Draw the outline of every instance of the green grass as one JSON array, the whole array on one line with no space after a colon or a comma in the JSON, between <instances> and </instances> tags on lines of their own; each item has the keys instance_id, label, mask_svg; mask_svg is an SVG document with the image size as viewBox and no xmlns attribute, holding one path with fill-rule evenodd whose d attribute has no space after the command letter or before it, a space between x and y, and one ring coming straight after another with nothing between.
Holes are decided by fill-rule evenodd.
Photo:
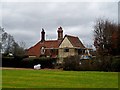
<instances>
[{"instance_id":1,"label":"green grass","mask_svg":"<svg viewBox=\"0 0 120 90\"><path fill-rule=\"evenodd\" d=\"M64 71L46 70L3 70L2 73L2 87L5 88L118 88L118 73L116 72L96 72L78 71Z\"/></svg>"}]
</instances>

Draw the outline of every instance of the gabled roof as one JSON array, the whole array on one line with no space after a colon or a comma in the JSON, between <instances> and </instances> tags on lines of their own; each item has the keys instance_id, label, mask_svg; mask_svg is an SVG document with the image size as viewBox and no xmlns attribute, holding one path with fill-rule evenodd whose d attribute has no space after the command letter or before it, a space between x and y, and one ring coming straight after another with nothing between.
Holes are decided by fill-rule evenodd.
<instances>
[{"instance_id":1,"label":"gabled roof","mask_svg":"<svg viewBox=\"0 0 120 90\"><path fill-rule=\"evenodd\" d=\"M47 40L42 42L40 41L36 44L33 46L28 49L30 49L34 47L39 46L39 48L44 46L46 48L58 48L61 41L62 40Z\"/></svg>"},{"instance_id":2,"label":"gabled roof","mask_svg":"<svg viewBox=\"0 0 120 90\"><path fill-rule=\"evenodd\" d=\"M28 54L29 55L33 56L31 55L35 56L39 56L38 57L41 55L40 51L42 47L46 47L44 48L48 49L46 48L51 49L53 48L54 49L58 49L59 48L59 44L60 46L61 44L65 38L66 36L70 42L73 46L73 47L78 48L85 48L85 47L79 39L78 37L67 35L65 35L63 40L52 40L40 41L32 47L27 50ZM46 52L47 56L49 53L50 52Z\"/></svg>"},{"instance_id":3,"label":"gabled roof","mask_svg":"<svg viewBox=\"0 0 120 90\"><path fill-rule=\"evenodd\" d=\"M40 55L40 50L42 47L49 48L54 48L54 49L59 47L59 45L61 41L62 40L47 40L45 41L40 42L42 41L40 41L36 44L28 49L27 52L28 50L28 55L34 56L38 56L38 58L41 54Z\"/></svg>"},{"instance_id":4,"label":"gabled roof","mask_svg":"<svg viewBox=\"0 0 120 90\"><path fill-rule=\"evenodd\" d=\"M74 47L85 48L85 47L79 39L78 37L73 36L69 35L65 35L65 37L63 38L67 37L69 41L70 41L73 46ZM63 40L64 40L64 39L63 39Z\"/></svg>"},{"instance_id":5,"label":"gabled roof","mask_svg":"<svg viewBox=\"0 0 120 90\"><path fill-rule=\"evenodd\" d=\"M61 41L62 40L46 40L48 41L40 42L40 45L45 47L48 48L58 48Z\"/></svg>"}]
</instances>

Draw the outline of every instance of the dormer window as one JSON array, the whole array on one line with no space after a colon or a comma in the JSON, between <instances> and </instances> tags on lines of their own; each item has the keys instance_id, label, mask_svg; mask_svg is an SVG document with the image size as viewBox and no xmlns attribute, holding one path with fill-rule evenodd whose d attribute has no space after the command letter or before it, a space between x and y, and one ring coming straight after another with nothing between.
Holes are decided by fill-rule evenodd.
<instances>
[{"instance_id":1,"label":"dormer window","mask_svg":"<svg viewBox=\"0 0 120 90\"><path fill-rule=\"evenodd\" d=\"M41 51L40 49L42 55L45 54L45 47L41 47Z\"/></svg>"}]
</instances>

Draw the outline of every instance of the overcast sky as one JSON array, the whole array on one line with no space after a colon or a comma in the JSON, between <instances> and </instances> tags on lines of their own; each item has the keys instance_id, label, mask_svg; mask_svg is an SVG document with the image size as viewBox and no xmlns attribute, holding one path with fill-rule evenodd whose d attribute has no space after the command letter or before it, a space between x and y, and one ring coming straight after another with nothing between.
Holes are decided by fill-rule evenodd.
<instances>
[{"instance_id":1,"label":"overcast sky","mask_svg":"<svg viewBox=\"0 0 120 90\"><path fill-rule=\"evenodd\" d=\"M2 27L4 27L5 31L9 33L13 36L17 42L25 41L27 49L37 43L40 39L40 33L42 28L44 28L46 33L46 39L49 40L53 39L57 39L57 31L58 27L62 27L64 32L64 36L66 34L76 36L78 36L82 42L86 45L88 44L92 45L93 43L93 33L95 22L97 18L106 18L114 22L117 22L118 18L118 3L116 2L32 2L26 1L28 2L2 2Z\"/></svg>"}]
</instances>

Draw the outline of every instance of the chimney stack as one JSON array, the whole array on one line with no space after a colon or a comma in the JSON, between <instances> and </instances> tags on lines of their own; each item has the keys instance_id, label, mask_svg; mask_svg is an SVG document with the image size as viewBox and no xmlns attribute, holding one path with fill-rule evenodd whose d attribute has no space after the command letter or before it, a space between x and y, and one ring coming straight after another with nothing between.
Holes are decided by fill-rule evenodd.
<instances>
[{"instance_id":1,"label":"chimney stack","mask_svg":"<svg viewBox=\"0 0 120 90\"><path fill-rule=\"evenodd\" d=\"M42 27L41 38L41 42L45 41L45 32L43 28Z\"/></svg>"},{"instance_id":2,"label":"chimney stack","mask_svg":"<svg viewBox=\"0 0 120 90\"><path fill-rule=\"evenodd\" d=\"M59 27L57 33L58 31L58 40L62 40L63 38L63 32L62 27Z\"/></svg>"}]
</instances>

